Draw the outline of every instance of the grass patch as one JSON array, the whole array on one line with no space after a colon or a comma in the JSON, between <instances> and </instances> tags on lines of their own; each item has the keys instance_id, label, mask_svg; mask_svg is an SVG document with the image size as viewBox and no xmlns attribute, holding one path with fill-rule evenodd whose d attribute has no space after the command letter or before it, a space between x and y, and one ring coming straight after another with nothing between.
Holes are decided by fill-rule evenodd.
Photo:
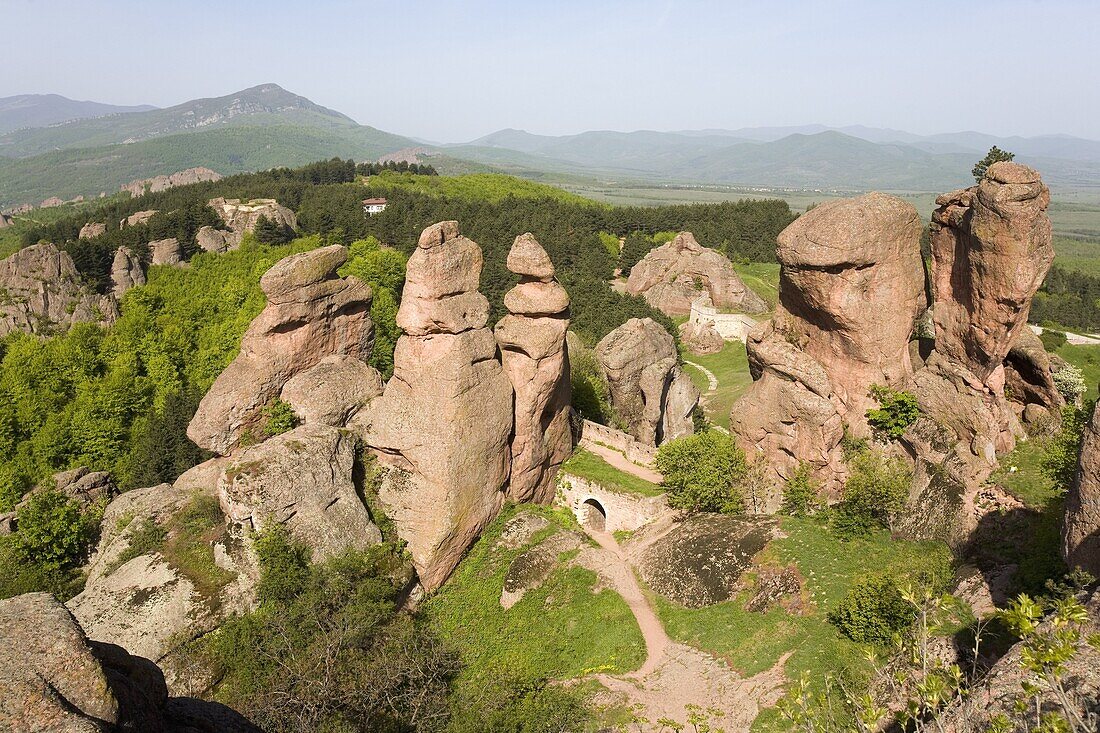
<instances>
[{"instance_id":1,"label":"grass patch","mask_svg":"<svg viewBox=\"0 0 1100 733\"><path fill-rule=\"evenodd\" d=\"M1100 384L1100 346L1088 345L1072 345L1067 343L1058 348L1055 353L1070 363L1082 370L1087 388L1084 398L1095 400L1098 396L1098 384Z\"/></svg>"},{"instance_id":2,"label":"grass patch","mask_svg":"<svg viewBox=\"0 0 1100 733\"><path fill-rule=\"evenodd\" d=\"M576 527L571 518L551 509L513 506L505 509L469 552L447 584L422 606L433 628L457 647L465 665L460 682L515 677L522 679L568 679L598 670L620 673L636 669L645 658L644 640L629 608L619 595L606 589L595 593L596 575L584 568L558 566L541 587L528 591L521 600L506 612L499 602L506 572L512 560L524 551L496 545L506 521L522 512L536 512L550 520L552 526L535 537L536 541L557 531Z\"/></svg>"},{"instance_id":3,"label":"grass patch","mask_svg":"<svg viewBox=\"0 0 1100 733\"><path fill-rule=\"evenodd\" d=\"M775 263L749 263L747 264L734 264L734 268L745 284L768 303L769 311L774 310L778 302L779 280L779 265Z\"/></svg>"},{"instance_id":4,"label":"grass patch","mask_svg":"<svg viewBox=\"0 0 1100 733\"><path fill-rule=\"evenodd\" d=\"M836 606L856 580L874 571L904 575L933 568L944 573L950 572L951 553L943 543L892 540L886 532L877 532L864 539L841 540L820 521L812 518L782 518L781 526L786 536L773 541L764 551L762 559L769 564L794 564L805 579L806 614L797 616L778 606L762 614L745 610L746 593L728 602L691 610L657 597L656 610L671 637L724 658L733 668L746 675L758 674L774 666L785 654L791 653L783 666L789 680L797 680L804 671L819 683L827 672L857 681L870 671L863 656L864 647L849 640L827 621L827 612ZM789 726L775 710L763 711L752 728L759 731L786 730Z\"/></svg>"},{"instance_id":5,"label":"grass patch","mask_svg":"<svg viewBox=\"0 0 1100 733\"><path fill-rule=\"evenodd\" d=\"M1043 509L1054 498L1062 494L1062 489L1041 470L1041 464L1047 450L1046 445L1047 441L1041 438L1032 438L1031 440L1018 442L1014 450L1000 459L1000 465L990 479L1001 486L1009 493L1032 509Z\"/></svg>"},{"instance_id":6,"label":"grass patch","mask_svg":"<svg viewBox=\"0 0 1100 733\"><path fill-rule=\"evenodd\" d=\"M713 394L707 395L708 388L708 379L699 369L689 364L684 367L694 383L706 399L704 405L707 418L711 423L728 429L730 412L733 404L748 388L753 381L749 370L745 345L739 341L729 341L719 353L704 355L693 355L684 348L683 353L684 359L700 365L713 372L718 382L718 388Z\"/></svg>"},{"instance_id":7,"label":"grass patch","mask_svg":"<svg viewBox=\"0 0 1100 733\"><path fill-rule=\"evenodd\" d=\"M644 496L657 496L665 492L659 485L620 470L607 463L602 457L582 448L577 448L569 459L563 464L562 469L565 473L595 482L610 490L616 490L626 493L640 494Z\"/></svg>"}]
</instances>

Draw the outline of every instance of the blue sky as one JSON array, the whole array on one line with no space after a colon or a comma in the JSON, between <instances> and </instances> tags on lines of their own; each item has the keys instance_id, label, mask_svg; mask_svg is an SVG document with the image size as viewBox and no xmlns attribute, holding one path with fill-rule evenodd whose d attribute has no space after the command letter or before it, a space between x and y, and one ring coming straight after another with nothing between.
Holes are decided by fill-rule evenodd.
<instances>
[{"instance_id":1,"label":"blue sky","mask_svg":"<svg viewBox=\"0 0 1100 733\"><path fill-rule=\"evenodd\" d=\"M638 0L533 2L526 0L425 1L275 0L0 0L0 95L53 92L80 99L166 106L197 97L214 96L270 81L381 129L441 141L464 141L506 126L553 135L593 129L687 129L818 123L894 127L922 134L973 129L1000 135L1065 133L1100 139L1100 3L1095 0L779 0L765 1Z\"/></svg>"}]
</instances>

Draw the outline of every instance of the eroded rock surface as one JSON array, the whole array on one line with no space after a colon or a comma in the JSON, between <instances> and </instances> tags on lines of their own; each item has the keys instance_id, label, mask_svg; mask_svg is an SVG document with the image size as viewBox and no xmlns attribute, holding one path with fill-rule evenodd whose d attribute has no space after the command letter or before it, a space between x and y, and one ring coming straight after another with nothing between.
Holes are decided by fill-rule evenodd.
<instances>
[{"instance_id":1,"label":"eroded rock surface","mask_svg":"<svg viewBox=\"0 0 1100 733\"><path fill-rule=\"evenodd\" d=\"M384 472L378 496L388 517L393 520L400 536L405 539L424 588L437 589L453 570L466 549L499 511L510 466L510 440L513 422L512 387L498 359L494 334L485 327L489 304L477 290L482 260L479 246L459 234L457 222L443 222L425 229L409 262L398 320L405 332L398 341L394 356L394 373L381 396L370 403L353 422L378 457Z\"/></svg>"},{"instance_id":2,"label":"eroded rock surface","mask_svg":"<svg viewBox=\"0 0 1100 733\"><path fill-rule=\"evenodd\" d=\"M117 302L109 295L101 296L89 290L83 283L70 255L52 244L44 243L27 247L0 261L0 337L16 331L46 335L81 322L113 322L118 316Z\"/></svg>"},{"instance_id":3,"label":"eroded rock surface","mask_svg":"<svg viewBox=\"0 0 1100 733\"><path fill-rule=\"evenodd\" d=\"M161 175L146 179L135 180L120 187L120 191L127 191L134 197L140 196L146 193L154 193L178 186L192 184L207 181L219 181L223 176L208 168L202 167L191 168L168 175Z\"/></svg>"},{"instance_id":4,"label":"eroded rock surface","mask_svg":"<svg viewBox=\"0 0 1100 733\"><path fill-rule=\"evenodd\" d=\"M609 333L596 346L596 358L608 380L613 408L633 436L642 443L657 445L693 432L692 412L698 402L699 392L679 364L674 339L665 329L651 319L634 318Z\"/></svg>"},{"instance_id":5,"label":"eroded rock surface","mask_svg":"<svg viewBox=\"0 0 1100 733\"><path fill-rule=\"evenodd\" d=\"M732 263L722 254L699 244L690 232L681 232L670 242L654 249L632 268L627 283L627 293L644 296L652 306L671 316L685 315L690 312L691 303L697 298L702 290L707 290L715 306L726 309L735 309L750 313L760 313L767 310L767 304L744 284L733 268Z\"/></svg>"},{"instance_id":6,"label":"eroded rock surface","mask_svg":"<svg viewBox=\"0 0 1100 733\"><path fill-rule=\"evenodd\" d=\"M99 222L87 222L81 229L78 235L78 239L91 239L103 235L106 231L106 224Z\"/></svg>"},{"instance_id":7,"label":"eroded rock surface","mask_svg":"<svg viewBox=\"0 0 1100 733\"><path fill-rule=\"evenodd\" d=\"M151 264L156 265L175 265L180 264L183 260L183 254L181 246L176 238L168 238L160 240L152 241L148 244L151 254Z\"/></svg>"},{"instance_id":8,"label":"eroded rock surface","mask_svg":"<svg viewBox=\"0 0 1100 733\"><path fill-rule=\"evenodd\" d=\"M338 427L345 426L360 409L382 393L384 385L382 378L378 371L357 358L345 355L332 355L324 358L315 366L290 378L282 388L281 399L290 404L298 418L307 425L316 423Z\"/></svg>"},{"instance_id":9,"label":"eroded rock surface","mask_svg":"<svg viewBox=\"0 0 1100 733\"><path fill-rule=\"evenodd\" d=\"M1070 568L1081 567L1096 577L1100 577L1100 413L1094 409L1092 416L1085 430L1075 480L1066 498L1066 511L1062 535L1063 543L1063 556Z\"/></svg>"},{"instance_id":10,"label":"eroded rock surface","mask_svg":"<svg viewBox=\"0 0 1100 733\"><path fill-rule=\"evenodd\" d=\"M370 318L371 292L369 287L353 277L340 278L335 271L347 258L347 248L335 245L284 258L263 275L260 285L268 300L267 306L251 324L243 337L240 354L216 380L201 402L186 433L196 444L222 455L229 454L246 432L257 429L264 407L274 400L292 377L313 367L327 356L340 355L365 360L369 358L373 344L373 327Z\"/></svg>"},{"instance_id":11,"label":"eroded rock surface","mask_svg":"<svg viewBox=\"0 0 1100 733\"><path fill-rule=\"evenodd\" d=\"M711 354L720 352L724 347L725 343L722 337L711 323L689 321L682 324L679 328L681 342L694 354L701 355Z\"/></svg>"},{"instance_id":12,"label":"eroded rock surface","mask_svg":"<svg viewBox=\"0 0 1100 733\"><path fill-rule=\"evenodd\" d=\"M127 246L121 246L116 250L113 260L111 271L111 278L113 285L112 293L116 299L120 299L130 288L146 284L146 278L140 259Z\"/></svg>"},{"instance_id":13,"label":"eroded rock surface","mask_svg":"<svg viewBox=\"0 0 1100 733\"><path fill-rule=\"evenodd\" d=\"M516 502L531 501L548 504L554 497L556 471L572 451L572 439L569 421L571 387L565 334L568 328L568 294L554 278L554 269L547 254L530 233L516 238L508 259L508 268L522 277L520 283L505 295L505 305L511 312L496 325L495 336L501 351L502 364L515 392L514 433L511 446L512 462L508 497Z\"/></svg>"}]
</instances>

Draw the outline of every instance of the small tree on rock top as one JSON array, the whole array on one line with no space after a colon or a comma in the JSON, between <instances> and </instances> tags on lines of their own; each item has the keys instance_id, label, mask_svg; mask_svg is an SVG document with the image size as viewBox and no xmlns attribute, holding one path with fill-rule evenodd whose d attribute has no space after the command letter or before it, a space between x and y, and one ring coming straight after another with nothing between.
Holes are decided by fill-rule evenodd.
<instances>
[{"instance_id":1,"label":"small tree on rock top","mask_svg":"<svg viewBox=\"0 0 1100 733\"><path fill-rule=\"evenodd\" d=\"M972 170L972 174L978 184L983 179L989 167L995 163L1011 161L1014 159L1014 153L1002 150L994 145L990 149L984 158L976 163Z\"/></svg>"}]
</instances>

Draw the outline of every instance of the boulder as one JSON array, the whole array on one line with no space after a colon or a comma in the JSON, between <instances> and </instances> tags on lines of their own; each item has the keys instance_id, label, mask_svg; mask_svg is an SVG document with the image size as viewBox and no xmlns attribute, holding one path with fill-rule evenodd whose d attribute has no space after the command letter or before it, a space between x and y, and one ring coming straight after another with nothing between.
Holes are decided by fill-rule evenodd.
<instances>
[{"instance_id":1,"label":"boulder","mask_svg":"<svg viewBox=\"0 0 1100 733\"><path fill-rule=\"evenodd\" d=\"M169 266L181 264L183 260L183 255L181 246L176 238L168 238L159 240L153 241L148 244L151 254L151 265L165 265Z\"/></svg>"},{"instance_id":2,"label":"boulder","mask_svg":"<svg viewBox=\"0 0 1100 733\"><path fill-rule=\"evenodd\" d=\"M1051 196L1036 170L1013 162L1000 162L990 166L979 186L939 196L931 225L932 275L935 303L936 350L968 369L987 385L1025 329L1032 299L1053 262L1054 253L1051 241L1051 225L1046 212Z\"/></svg>"},{"instance_id":3,"label":"boulder","mask_svg":"<svg viewBox=\"0 0 1100 733\"><path fill-rule=\"evenodd\" d=\"M356 358L344 355L332 355L324 358L315 366L290 378L282 388L281 399L289 404L300 420L306 424L319 424L342 427L364 406L382 393L384 387L382 378L378 371Z\"/></svg>"},{"instance_id":4,"label":"boulder","mask_svg":"<svg viewBox=\"0 0 1100 733\"><path fill-rule=\"evenodd\" d=\"M1059 365L1056 356L1054 360L1046 350L1038 336L1028 328L1023 328L1009 351L1004 363L1005 385L1005 395L1011 400L1028 406L1034 405L1053 411L1060 410L1066 402L1054 382L1054 374Z\"/></svg>"},{"instance_id":5,"label":"boulder","mask_svg":"<svg viewBox=\"0 0 1100 733\"><path fill-rule=\"evenodd\" d=\"M92 733L99 731L142 731L146 733L189 733L218 730L227 733L259 733L259 729L238 714L218 704L192 699L170 698L163 674L154 663L113 644L89 640L72 615L48 593L31 593L0 601L0 633L6 642L0 648L0 729L11 731L38 731Z\"/></svg>"},{"instance_id":6,"label":"boulder","mask_svg":"<svg viewBox=\"0 0 1100 733\"><path fill-rule=\"evenodd\" d=\"M113 322L118 316L117 304L113 296L101 296L89 291L83 283L70 254L59 250L54 244L44 243L27 247L0 261L0 337L16 331L46 335L59 330L67 330L74 322Z\"/></svg>"},{"instance_id":7,"label":"boulder","mask_svg":"<svg viewBox=\"0 0 1100 733\"><path fill-rule=\"evenodd\" d=\"M515 391L514 414L514 432L511 445L511 474L507 498L517 502L532 501L549 504L554 498L556 471L572 451L572 438L569 421L571 387L566 339L569 299L564 289L553 278L554 269L549 257L530 233L516 238L508 258L509 268L521 276L521 282L505 295L505 305L511 312L496 325L495 336L500 349L503 368Z\"/></svg>"},{"instance_id":8,"label":"boulder","mask_svg":"<svg viewBox=\"0 0 1100 733\"><path fill-rule=\"evenodd\" d=\"M744 284L727 258L719 252L701 246L690 232L681 232L670 242L654 249L632 268L627 283L627 292L636 295L643 295L652 306L671 316L685 315L690 312L691 303L697 298L702 290L706 290L715 306L726 309L735 309L749 313L761 313L767 311L767 304Z\"/></svg>"},{"instance_id":9,"label":"boulder","mask_svg":"<svg viewBox=\"0 0 1100 733\"><path fill-rule=\"evenodd\" d=\"M263 275L260 285L268 300L267 306L250 325L243 338L239 355L219 376L201 402L186 434L199 446L224 456L233 450L244 435L257 429L265 406L278 397L284 386L292 377L313 367L329 355L344 355L363 360L369 359L373 343L373 327L370 319L371 289L353 277L341 278L335 272L348 256L345 247L334 245L284 258Z\"/></svg>"},{"instance_id":10,"label":"boulder","mask_svg":"<svg viewBox=\"0 0 1100 733\"><path fill-rule=\"evenodd\" d=\"M4 213L0 213L0 229L2 229L13 225L14 221L12 217Z\"/></svg>"},{"instance_id":11,"label":"boulder","mask_svg":"<svg viewBox=\"0 0 1100 733\"><path fill-rule=\"evenodd\" d=\"M1062 534L1062 554L1069 568L1079 567L1100 578L1100 412L1094 409L1089 422L1085 429L1074 482L1067 495L1065 505L1065 515Z\"/></svg>"},{"instance_id":12,"label":"boulder","mask_svg":"<svg viewBox=\"0 0 1100 733\"><path fill-rule=\"evenodd\" d=\"M116 299L120 299L130 288L146 284L146 278L140 259L127 246L121 246L116 250L112 264L111 275L113 286L112 293Z\"/></svg>"},{"instance_id":13,"label":"boulder","mask_svg":"<svg viewBox=\"0 0 1100 733\"><path fill-rule=\"evenodd\" d=\"M237 248L242 240L242 234L237 232L221 230L208 226L202 226L196 234L196 242L198 247L204 251L216 253L223 253Z\"/></svg>"},{"instance_id":14,"label":"boulder","mask_svg":"<svg viewBox=\"0 0 1100 733\"><path fill-rule=\"evenodd\" d=\"M655 446L667 441L693 432L691 413L699 398L698 392L680 366L674 339L665 329L651 319L633 318L609 333L596 346L596 359L608 381L612 406L616 414L626 425L627 431L642 443Z\"/></svg>"},{"instance_id":15,"label":"boulder","mask_svg":"<svg viewBox=\"0 0 1100 733\"><path fill-rule=\"evenodd\" d=\"M271 521L285 525L293 537L311 548L314 561L320 561L351 549L364 549L381 541L381 534L356 490L353 475L356 441L352 434L326 425L306 424L272 438L237 455L219 479L218 494L221 507L229 519L255 531L262 531Z\"/></svg>"},{"instance_id":16,"label":"boulder","mask_svg":"<svg viewBox=\"0 0 1100 733\"><path fill-rule=\"evenodd\" d=\"M157 210L146 210L139 211L121 220L119 228L121 229L147 223L154 216L160 212Z\"/></svg>"},{"instance_id":17,"label":"boulder","mask_svg":"<svg viewBox=\"0 0 1100 733\"><path fill-rule=\"evenodd\" d=\"M444 316L457 298L485 300L477 291L482 259L479 246L459 234L457 222L442 222L423 231L416 252L410 257L398 320L407 331L398 340L394 356L394 374L382 393L352 420L381 464L382 475L378 498L399 534L406 542L423 587L429 591L439 587L455 568L462 555L501 508L510 465L510 441L513 422L512 387L497 356L497 344L486 324L488 308Z\"/></svg>"},{"instance_id":18,"label":"boulder","mask_svg":"<svg viewBox=\"0 0 1100 733\"><path fill-rule=\"evenodd\" d=\"M38 208L52 208L62 206L65 202L57 196L51 197L44 200L38 205Z\"/></svg>"},{"instance_id":19,"label":"boulder","mask_svg":"<svg viewBox=\"0 0 1100 733\"><path fill-rule=\"evenodd\" d=\"M105 234L106 230L106 226L104 223L96 222L87 222L81 229L78 235L78 239L91 239Z\"/></svg>"},{"instance_id":20,"label":"boulder","mask_svg":"<svg viewBox=\"0 0 1100 733\"><path fill-rule=\"evenodd\" d=\"M688 321L680 325L679 330L681 343L689 349L693 354L702 355L717 353L724 349L725 341L712 324L706 322Z\"/></svg>"}]
</instances>

